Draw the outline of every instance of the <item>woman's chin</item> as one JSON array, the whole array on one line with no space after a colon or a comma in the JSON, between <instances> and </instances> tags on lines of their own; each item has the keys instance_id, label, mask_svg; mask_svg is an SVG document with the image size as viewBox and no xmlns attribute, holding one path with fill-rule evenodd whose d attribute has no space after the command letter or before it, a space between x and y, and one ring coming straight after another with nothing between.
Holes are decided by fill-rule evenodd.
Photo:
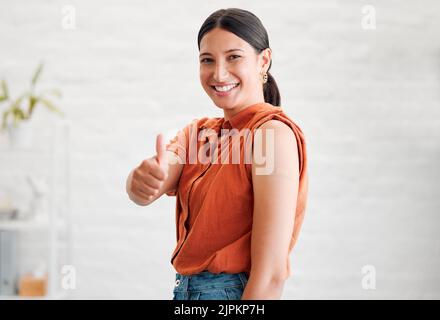
<instances>
[{"instance_id":1,"label":"woman's chin","mask_svg":"<svg viewBox=\"0 0 440 320\"><path fill-rule=\"evenodd\" d=\"M231 101L231 103L228 103L224 101L219 101L216 99L217 100L213 100L215 105L219 108L225 110L230 110L234 109L234 105Z\"/></svg>"}]
</instances>

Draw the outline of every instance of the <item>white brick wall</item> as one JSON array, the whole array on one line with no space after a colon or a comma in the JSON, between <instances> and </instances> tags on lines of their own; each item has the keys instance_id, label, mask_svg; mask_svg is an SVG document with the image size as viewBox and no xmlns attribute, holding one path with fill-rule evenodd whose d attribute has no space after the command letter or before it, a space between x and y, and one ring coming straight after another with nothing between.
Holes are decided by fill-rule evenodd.
<instances>
[{"instance_id":1,"label":"white brick wall","mask_svg":"<svg viewBox=\"0 0 440 320\"><path fill-rule=\"evenodd\" d=\"M250 10L260 17L268 31L274 55L272 71L280 87L285 111L302 127L308 141L310 180L310 199L301 237L292 257L293 275L286 284L283 299L325 298L440 298L440 242L437 234L440 192L436 185L440 175L440 109L439 72L440 6L435 0L414 2L352 1L218 1L214 3L202 1L57 1L2 0L0 4L0 77L7 79L15 93L23 88L31 72L42 58L46 63L41 85L61 88L64 94L61 104L72 124L71 166L72 182L71 206L74 241L74 264L77 269L77 288L72 295L79 298L126 298L171 299L175 273L169 261L175 242L174 219L175 198L164 197L145 209L132 204L125 194L125 179L131 168L153 153L156 133L179 129L195 117L223 115L205 94L198 81L197 32L204 19L217 8L238 7ZM375 5L377 30L361 29L362 5ZM362 290L362 265L375 265L377 290ZM61 27L63 5L73 5L76 9L76 30L66 30ZM0 167L0 177L7 177L12 167ZM51 121L42 110L37 110L43 120Z\"/></svg>"}]
</instances>

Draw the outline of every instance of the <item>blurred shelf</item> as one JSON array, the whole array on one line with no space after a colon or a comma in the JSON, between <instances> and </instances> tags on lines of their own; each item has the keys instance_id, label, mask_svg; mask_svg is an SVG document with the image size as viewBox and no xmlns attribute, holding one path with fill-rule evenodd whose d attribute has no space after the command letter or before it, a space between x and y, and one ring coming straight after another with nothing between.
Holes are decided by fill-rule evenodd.
<instances>
[{"instance_id":1,"label":"blurred shelf","mask_svg":"<svg viewBox=\"0 0 440 320\"><path fill-rule=\"evenodd\" d=\"M65 293L56 293L58 294L42 296L35 297L29 296L9 295L0 295L0 301L3 300L59 300L68 299L69 295Z\"/></svg>"},{"instance_id":2,"label":"blurred shelf","mask_svg":"<svg viewBox=\"0 0 440 320\"><path fill-rule=\"evenodd\" d=\"M0 300L44 300L69 298L66 291L59 294L59 270L62 265L71 264L72 258L72 232L69 218L70 214L70 125L68 121L61 121L48 126L36 125L32 144L25 147L11 146L8 139L0 134L0 167L7 169L0 172L1 187L6 186L7 190L12 188L18 176L33 174L38 175L47 179L48 187L47 211L40 215L27 219L0 220L0 231L8 231L24 233L42 230L45 251L43 255L39 249L35 251L45 263L48 275L48 295L41 297L24 297L16 295L8 296L0 294ZM33 250L41 247L39 242L36 246L29 245L18 248L24 252ZM57 184L62 178L63 184Z\"/></svg>"},{"instance_id":3,"label":"blurred shelf","mask_svg":"<svg viewBox=\"0 0 440 320\"><path fill-rule=\"evenodd\" d=\"M28 230L43 229L47 229L51 227L51 223L49 219L30 219L28 220L0 220L0 230ZM65 223L62 221L58 221L57 223L57 227L64 227Z\"/></svg>"},{"instance_id":4,"label":"blurred shelf","mask_svg":"<svg viewBox=\"0 0 440 320\"><path fill-rule=\"evenodd\" d=\"M14 147L14 148L2 146L0 146L0 152L3 153L24 153L43 152L50 152L51 150L47 148L38 147L26 148L18 148Z\"/></svg>"},{"instance_id":5,"label":"blurred shelf","mask_svg":"<svg viewBox=\"0 0 440 320\"><path fill-rule=\"evenodd\" d=\"M4 157L12 156L16 156L35 155L46 154L50 155L53 150L50 149L51 146L35 146L23 148L19 147L10 147L2 145L0 147L0 156L6 156Z\"/></svg>"}]
</instances>

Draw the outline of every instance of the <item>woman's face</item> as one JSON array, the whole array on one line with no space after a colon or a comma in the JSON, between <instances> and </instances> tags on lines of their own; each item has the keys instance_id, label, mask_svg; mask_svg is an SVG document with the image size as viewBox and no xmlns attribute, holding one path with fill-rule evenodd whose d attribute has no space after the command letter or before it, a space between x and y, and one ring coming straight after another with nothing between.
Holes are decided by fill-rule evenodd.
<instances>
[{"instance_id":1,"label":"woman's face","mask_svg":"<svg viewBox=\"0 0 440 320\"><path fill-rule=\"evenodd\" d=\"M262 73L266 72L269 66L271 55L270 49L266 49L259 54L244 40L232 33L220 28L215 28L205 34L200 43L200 80L203 87L206 92L216 105L224 110L226 114L230 113L232 115L249 105L260 102L264 102L262 78Z\"/></svg>"}]
</instances>

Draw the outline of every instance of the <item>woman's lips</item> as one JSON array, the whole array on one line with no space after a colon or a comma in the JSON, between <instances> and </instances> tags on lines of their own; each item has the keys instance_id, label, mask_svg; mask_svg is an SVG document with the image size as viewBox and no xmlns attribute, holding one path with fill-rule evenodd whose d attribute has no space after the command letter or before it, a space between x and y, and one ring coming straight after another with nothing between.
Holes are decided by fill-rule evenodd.
<instances>
[{"instance_id":1,"label":"woman's lips","mask_svg":"<svg viewBox=\"0 0 440 320\"><path fill-rule=\"evenodd\" d=\"M239 87L240 83L237 83L233 88L227 91L217 91L215 87L216 86L211 86L211 87L217 96L221 96L222 97L230 95L235 89Z\"/></svg>"}]
</instances>

